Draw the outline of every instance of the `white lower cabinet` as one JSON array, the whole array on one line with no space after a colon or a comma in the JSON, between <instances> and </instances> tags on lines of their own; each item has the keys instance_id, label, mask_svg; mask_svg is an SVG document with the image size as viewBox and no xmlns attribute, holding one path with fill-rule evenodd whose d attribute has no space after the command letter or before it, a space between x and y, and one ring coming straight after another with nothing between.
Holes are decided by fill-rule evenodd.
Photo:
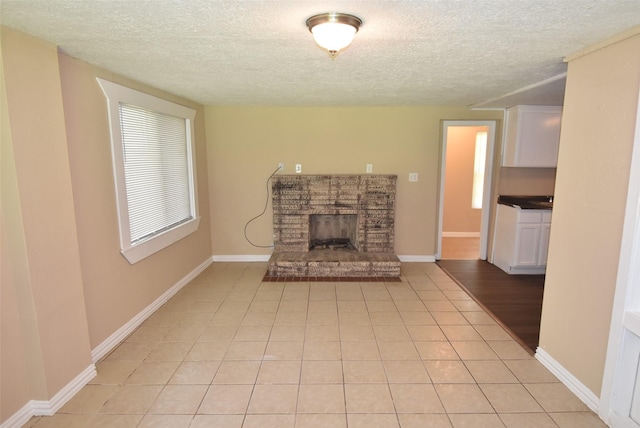
<instances>
[{"instance_id":1,"label":"white lower cabinet","mask_svg":"<svg viewBox=\"0 0 640 428\"><path fill-rule=\"evenodd\" d=\"M494 248L494 264L509 274L545 274L548 249L551 218L551 210L527 210L500 204L497 209L496 230Z\"/></svg>"},{"instance_id":2,"label":"white lower cabinet","mask_svg":"<svg viewBox=\"0 0 640 428\"><path fill-rule=\"evenodd\" d=\"M541 224L540 237L539 250L538 255L538 259L541 263L546 269L546 263L548 255L549 242L551 223L551 211L546 211L547 215L546 217L543 213L543 224Z\"/></svg>"}]
</instances>

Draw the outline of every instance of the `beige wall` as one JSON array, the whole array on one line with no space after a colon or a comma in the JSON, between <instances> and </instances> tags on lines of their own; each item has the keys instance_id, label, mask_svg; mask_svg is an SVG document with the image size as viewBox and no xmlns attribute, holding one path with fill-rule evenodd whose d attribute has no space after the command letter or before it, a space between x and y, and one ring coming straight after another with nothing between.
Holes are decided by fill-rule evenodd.
<instances>
[{"instance_id":1,"label":"beige wall","mask_svg":"<svg viewBox=\"0 0 640 428\"><path fill-rule=\"evenodd\" d=\"M81 263L91 347L97 346L195 268L211 256L207 170L206 140L204 126L204 108L197 104L153 89L115 75L65 55L59 55L65 115ZM195 127L198 192L201 221L197 232L133 265L129 264L120 253L119 237L112 168L110 138L105 98L96 81L96 76L197 109Z\"/></svg>"},{"instance_id":2,"label":"beige wall","mask_svg":"<svg viewBox=\"0 0 640 428\"><path fill-rule=\"evenodd\" d=\"M281 161L286 163L285 173L293 173L293 165L301 162L304 174L333 173L363 173L367 163L374 164L374 173L398 175L396 252L401 255L434 255L435 247L437 197L442 120L502 120L502 113L450 107L203 107L158 92L58 53L55 47L15 31L2 28L2 124L1 337L1 423L31 399L47 400L90 363L90 351L210 255L269 255L269 248L255 249L243 239L244 223L264 208L266 179ZM559 158L554 215L541 330L540 346L598 395L600 389L620 243L631 147L640 81L640 35L570 61ZM196 234L132 266L119 255L105 100L94 79L98 76L186 103L197 109L196 130L201 227ZM544 195L555 172L500 168L498 193L519 193L527 174L534 174ZM271 213L269 205L265 216L248 228L249 236L259 244L271 244ZM408 183L408 172L420 173L418 183Z\"/></svg>"},{"instance_id":3,"label":"beige wall","mask_svg":"<svg viewBox=\"0 0 640 428\"><path fill-rule=\"evenodd\" d=\"M21 217L20 202L13 148L13 142L11 137L3 65L0 69L0 187L0 276L0 424L23 406L31 398L28 353L29 346L23 338L32 343L37 340L37 331L36 320L33 310L28 309L33 306L24 236L24 227ZM32 367L42 372L40 352L36 352L36 362ZM2 44L0 44L0 56L4 64ZM38 389L34 384L34 392Z\"/></svg>"},{"instance_id":4,"label":"beige wall","mask_svg":"<svg viewBox=\"0 0 640 428\"><path fill-rule=\"evenodd\" d=\"M90 351L80 265L80 261L63 113L57 50L54 46L18 32L2 28L2 63L4 75L3 95L2 170L2 334L0 346L2 350L2 382L1 419L5 419L24 406L28 399L47 400L91 365Z\"/></svg>"},{"instance_id":5,"label":"beige wall","mask_svg":"<svg viewBox=\"0 0 640 428\"><path fill-rule=\"evenodd\" d=\"M541 326L540 346L596 395L600 395L617 271L633 138L640 85L640 34L569 61L560 145L554 208Z\"/></svg>"},{"instance_id":6,"label":"beige wall","mask_svg":"<svg viewBox=\"0 0 640 428\"><path fill-rule=\"evenodd\" d=\"M91 365L91 351L211 256L209 198L204 110L202 106L140 85L58 53L56 46L2 26L2 171L1 289L0 386L0 423L4 422L32 400L49 400ZM198 232L132 266L120 255L105 97L94 79L98 76L184 104L197 109L195 122L197 171L201 221Z\"/></svg>"},{"instance_id":7,"label":"beige wall","mask_svg":"<svg viewBox=\"0 0 640 428\"><path fill-rule=\"evenodd\" d=\"M285 174L293 174L296 162L302 164L302 174L362 174L368 162L372 164L374 173L398 175L396 215L396 253L400 255L434 256L435 252L437 202L442 120L502 120L502 112L470 111L466 108L434 107L206 107L206 114L211 198L212 242L214 255L269 255L269 248L255 248L245 241L243 233L245 223L263 210L266 197L265 182L280 162L285 162ZM248 227L250 240L259 245L270 245L272 241L272 215L270 204L265 215ZM417 183L407 182L410 171L420 175Z\"/></svg>"},{"instance_id":8,"label":"beige wall","mask_svg":"<svg viewBox=\"0 0 640 428\"><path fill-rule=\"evenodd\" d=\"M449 126L447 132L446 166L445 177L444 201L443 220L443 232L480 232L482 210L471 208L474 171L476 136L477 132L487 132L487 127L459 126Z\"/></svg>"},{"instance_id":9,"label":"beige wall","mask_svg":"<svg viewBox=\"0 0 640 428\"><path fill-rule=\"evenodd\" d=\"M498 190L501 195L528 195L550 196L554 194L555 188L556 168L535 168L513 167L501 167L500 171L499 186Z\"/></svg>"}]
</instances>

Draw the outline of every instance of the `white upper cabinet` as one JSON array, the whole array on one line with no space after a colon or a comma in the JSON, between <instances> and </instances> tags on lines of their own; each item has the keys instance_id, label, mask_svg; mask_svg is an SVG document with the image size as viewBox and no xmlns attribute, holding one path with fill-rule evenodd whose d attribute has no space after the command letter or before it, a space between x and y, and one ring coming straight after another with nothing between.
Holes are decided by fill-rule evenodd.
<instances>
[{"instance_id":1,"label":"white upper cabinet","mask_svg":"<svg viewBox=\"0 0 640 428\"><path fill-rule=\"evenodd\" d=\"M508 167L556 167L559 143L562 107L552 106L537 106L521 105L507 109L505 121L505 142L503 153L502 165Z\"/></svg>"}]
</instances>

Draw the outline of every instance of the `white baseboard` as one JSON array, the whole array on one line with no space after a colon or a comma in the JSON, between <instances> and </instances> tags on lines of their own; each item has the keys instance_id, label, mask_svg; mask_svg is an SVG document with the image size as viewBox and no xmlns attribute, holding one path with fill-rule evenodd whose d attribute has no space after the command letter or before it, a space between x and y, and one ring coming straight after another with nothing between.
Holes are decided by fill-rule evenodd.
<instances>
[{"instance_id":1,"label":"white baseboard","mask_svg":"<svg viewBox=\"0 0 640 428\"><path fill-rule=\"evenodd\" d=\"M26 424L32 416L34 416L31 405L31 402L27 402L19 411L15 413L8 419L4 423L0 424L0 428L19 428Z\"/></svg>"},{"instance_id":2,"label":"white baseboard","mask_svg":"<svg viewBox=\"0 0 640 428\"><path fill-rule=\"evenodd\" d=\"M442 233L442 237L463 238L477 238L481 237L480 232L447 232L443 231Z\"/></svg>"},{"instance_id":3,"label":"white baseboard","mask_svg":"<svg viewBox=\"0 0 640 428\"><path fill-rule=\"evenodd\" d=\"M435 256L431 255L398 255L398 259L399 258L401 262L435 262L436 260Z\"/></svg>"},{"instance_id":4,"label":"white baseboard","mask_svg":"<svg viewBox=\"0 0 640 428\"><path fill-rule=\"evenodd\" d=\"M538 347L535 354L536 359L552 373L572 392L593 411L598 415L600 399L589 389L542 348Z\"/></svg>"},{"instance_id":5,"label":"white baseboard","mask_svg":"<svg viewBox=\"0 0 640 428\"><path fill-rule=\"evenodd\" d=\"M212 258L213 262L266 262L270 260L271 255L214 255Z\"/></svg>"},{"instance_id":6,"label":"white baseboard","mask_svg":"<svg viewBox=\"0 0 640 428\"><path fill-rule=\"evenodd\" d=\"M31 417L36 416L49 416L53 415L61 408L91 380L97 375L95 364L91 364L59 391L49 401L41 400L31 400L10 418L0 425L0 428L19 428L28 422Z\"/></svg>"},{"instance_id":7,"label":"white baseboard","mask_svg":"<svg viewBox=\"0 0 640 428\"><path fill-rule=\"evenodd\" d=\"M0 428L19 428L28 422L32 416L46 416L53 415L88 383L97 374L95 364L144 322L148 317L186 285L208 267L213 262L264 262L269 260L270 255L223 255L210 257L194 269L124 325L91 351L91 356L93 363L57 393L49 401L37 400L32 400L25 404L21 409L0 425ZM413 255L398 255L399 259L403 262L436 262L435 256Z\"/></svg>"},{"instance_id":8,"label":"white baseboard","mask_svg":"<svg viewBox=\"0 0 640 428\"><path fill-rule=\"evenodd\" d=\"M153 313L187 284L196 277L203 271L213 262L213 258L208 258L193 270L185 276L148 306L91 351L91 356L94 363L98 361L108 353L121 342L146 320Z\"/></svg>"},{"instance_id":9,"label":"white baseboard","mask_svg":"<svg viewBox=\"0 0 640 428\"><path fill-rule=\"evenodd\" d=\"M603 419L602 415L598 415L606 422L609 427L619 428L617 427L623 427L627 428L634 427L634 422L629 422L629 415L623 416L615 412L611 412L608 416L608 420ZM639 425L635 424L635 428Z\"/></svg>"},{"instance_id":10,"label":"white baseboard","mask_svg":"<svg viewBox=\"0 0 640 428\"><path fill-rule=\"evenodd\" d=\"M97 375L95 364L91 364L73 380L52 397L51 400L46 401L32 400L31 402L34 416L50 416L54 414L87 384L92 379Z\"/></svg>"},{"instance_id":11,"label":"white baseboard","mask_svg":"<svg viewBox=\"0 0 640 428\"><path fill-rule=\"evenodd\" d=\"M49 416L54 414L87 384L91 379L97 375L95 363L109 352L130 334L145 320L154 312L181 289L209 266L214 261L211 256L189 273L147 307L90 352L93 363L68 384L64 387L49 400L31 400L17 412L0 425L0 428L19 428L28 422L32 416Z\"/></svg>"}]
</instances>

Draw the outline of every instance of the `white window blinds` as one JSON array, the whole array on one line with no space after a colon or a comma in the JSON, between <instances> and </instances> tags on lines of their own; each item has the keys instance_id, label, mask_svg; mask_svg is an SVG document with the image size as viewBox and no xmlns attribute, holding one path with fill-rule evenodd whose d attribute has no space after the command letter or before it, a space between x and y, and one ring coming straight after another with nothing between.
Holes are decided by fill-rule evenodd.
<instances>
[{"instance_id":1,"label":"white window blinds","mask_svg":"<svg viewBox=\"0 0 640 428\"><path fill-rule=\"evenodd\" d=\"M115 194L121 253L132 265L198 231L199 222L195 163L194 120L197 113L194 109L111 82L96 78L106 97L110 128Z\"/></svg>"},{"instance_id":2,"label":"white window blinds","mask_svg":"<svg viewBox=\"0 0 640 428\"><path fill-rule=\"evenodd\" d=\"M120 112L126 193L129 219L131 244L135 244L174 227L193 218L190 183L187 127L184 118L171 116L132 105L120 103Z\"/></svg>"}]
</instances>

